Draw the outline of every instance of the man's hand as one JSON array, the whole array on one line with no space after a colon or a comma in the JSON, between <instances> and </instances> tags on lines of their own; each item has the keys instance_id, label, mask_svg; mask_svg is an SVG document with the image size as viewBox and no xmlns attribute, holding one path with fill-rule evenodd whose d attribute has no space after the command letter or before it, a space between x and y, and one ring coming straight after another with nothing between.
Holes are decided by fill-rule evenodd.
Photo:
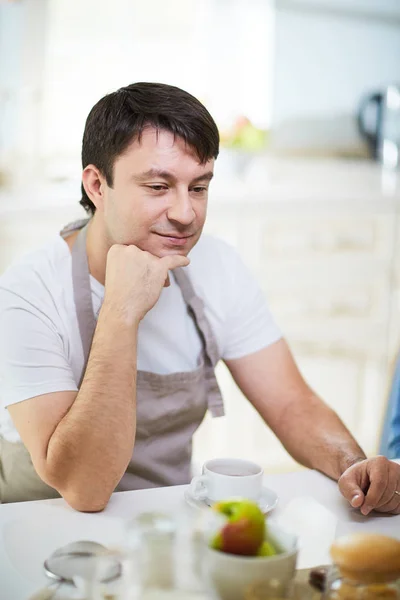
<instances>
[{"instance_id":1,"label":"man's hand","mask_svg":"<svg viewBox=\"0 0 400 600\"><path fill-rule=\"evenodd\" d=\"M343 473L338 482L341 493L348 500L352 507L360 509L363 515L367 515L373 510L380 512L396 514L400 514L400 465L393 462L382 456L378 456L373 458L367 459L357 462L351 466Z\"/></svg>"},{"instance_id":2,"label":"man's hand","mask_svg":"<svg viewBox=\"0 0 400 600\"><path fill-rule=\"evenodd\" d=\"M121 315L124 320L131 323L140 321L155 304L160 296L163 286L168 284L168 271L175 268L187 266L190 262L187 257L179 255L170 255L160 258L141 250L135 246L113 245L108 252L105 282L105 297L103 306L112 313Z\"/></svg>"}]
</instances>

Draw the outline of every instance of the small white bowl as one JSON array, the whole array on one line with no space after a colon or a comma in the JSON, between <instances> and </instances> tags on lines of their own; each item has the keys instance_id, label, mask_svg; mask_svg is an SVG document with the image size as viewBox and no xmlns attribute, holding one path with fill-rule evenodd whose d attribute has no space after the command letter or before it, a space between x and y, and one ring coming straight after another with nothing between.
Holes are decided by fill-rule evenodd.
<instances>
[{"instance_id":1,"label":"small white bowl","mask_svg":"<svg viewBox=\"0 0 400 600\"><path fill-rule=\"evenodd\" d=\"M281 553L271 557L251 557L229 554L207 548L204 558L203 567L208 586L214 597L223 600L247 600L250 596L251 589L260 585L277 585L277 596L282 595L289 589L294 577L298 552L297 543L297 537L285 531L271 520L267 522L267 539L281 549Z\"/></svg>"}]
</instances>

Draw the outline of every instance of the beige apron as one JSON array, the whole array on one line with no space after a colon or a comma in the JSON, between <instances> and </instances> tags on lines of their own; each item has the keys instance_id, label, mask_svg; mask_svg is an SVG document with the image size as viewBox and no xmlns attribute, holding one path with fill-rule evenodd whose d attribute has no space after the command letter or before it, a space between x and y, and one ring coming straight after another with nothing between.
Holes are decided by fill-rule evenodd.
<instances>
[{"instance_id":1,"label":"beige apron","mask_svg":"<svg viewBox=\"0 0 400 600\"><path fill-rule=\"evenodd\" d=\"M125 473L117 487L118 491L189 483L191 473L192 436L202 421L208 408L213 417L222 416L224 412L223 401L213 369L219 358L217 345L210 325L205 315L203 302L195 293L185 269L175 269L173 274L202 341L203 351L198 367L194 371L161 375L143 371L137 372L137 426L135 443L132 458ZM34 469L28 452L21 443L13 444L0 439L0 501L7 502L55 497L59 494L41 481ZM96 317L93 310L86 246L87 220L68 225L60 234L65 238L74 230L81 229L72 249L72 273L74 298L84 357L84 363L78 388L84 376L96 325Z\"/></svg>"}]
</instances>

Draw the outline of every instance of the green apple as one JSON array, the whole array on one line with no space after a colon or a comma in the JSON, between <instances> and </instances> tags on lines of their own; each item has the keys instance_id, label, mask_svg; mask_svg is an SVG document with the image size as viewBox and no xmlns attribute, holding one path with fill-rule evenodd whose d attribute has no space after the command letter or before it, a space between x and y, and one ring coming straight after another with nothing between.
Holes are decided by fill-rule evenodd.
<instances>
[{"instance_id":1,"label":"green apple","mask_svg":"<svg viewBox=\"0 0 400 600\"><path fill-rule=\"evenodd\" d=\"M260 547L257 553L257 557L262 557L273 556L277 554L277 552L271 542L265 541L264 541Z\"/></svg>"},{"instance_id":2,"label":"green apple","mask_svg":"<svg viewBox=\"0 0 400 600\"><path fill-rule=\"evenodd\" d=\"M226 517L227 522L216 535L212 541L211 547L226 553L241 555L256 556L264 541L265 531L265 517L257 504L248 500L228 500L215 503L212 508Z\"/></svg>"}]
</instances>

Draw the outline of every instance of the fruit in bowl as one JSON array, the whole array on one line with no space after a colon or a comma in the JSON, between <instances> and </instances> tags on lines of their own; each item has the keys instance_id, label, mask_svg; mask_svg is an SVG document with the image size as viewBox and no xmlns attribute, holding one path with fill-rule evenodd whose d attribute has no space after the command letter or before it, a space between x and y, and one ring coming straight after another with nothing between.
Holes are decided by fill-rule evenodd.
<instances>
[{"instance_id":1,"label":"fruit in bowl","mask_svg":"<svg viewBox=\"0 0 400 600\"><path fill-rule=\"evenodd\" d=\"M219 502L213 505L213 512L217 518L211 528L213 532L209 539L208 546L205 550L202 566L206 584L214 597L220 600L246 600L251 597L250 592L259 589L269 589L274 584L272 596L284 596L289 593L295 572L297 556L297 538L272 520L267 523L265 517L255 504L247 500L234 499Z\"/></svg>"},{"instance_id":2,"label":"fruit in bowl","mask_svg":"<svg viewBox=\"0 0 400 600\"><path fill-rule=\"evenodd\" d=\"M226 522L213 538L210 545L214 550L218 550L225 553L246 556L257 556L262 557L273 556L277 554L277 549L267 538L267 529L265 517L258 505L253 502L248 500L233 499L218 502L213 505L213 510L221 514L226 518Z\"/></svg>"}]
</instances>

